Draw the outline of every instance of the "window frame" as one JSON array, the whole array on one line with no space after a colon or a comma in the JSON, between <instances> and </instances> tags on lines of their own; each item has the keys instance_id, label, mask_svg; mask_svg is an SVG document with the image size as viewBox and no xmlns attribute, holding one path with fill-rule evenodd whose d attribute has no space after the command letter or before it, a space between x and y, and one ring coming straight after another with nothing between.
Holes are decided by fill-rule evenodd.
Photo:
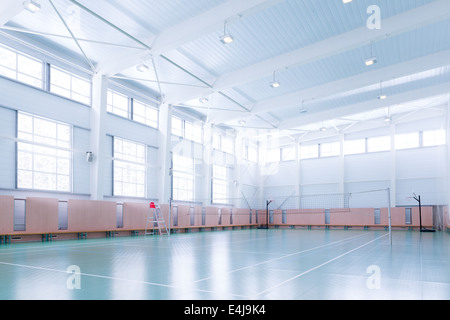
<instances>
[{"instance_id":1,"label":"window frame","mask_svg":"<svg viewBox=\"0 0 450 320\"><path fill-rule=\"evenodd\" d=\"M73 126L69 124L55 120L20 111L17 111L17 120L16 133L17 137L16 148L16 189L21 190L31 190L51 192L69 193L73 193ZM36 121L48 122L55 125L55 138L42 135L36 132ZM55 180L55 188L42 188L36 187L37 182L36 180L38 175L47 176L54 176ZM34 161L39 161L39 157L45 164L45 159L54 159L54 170L43 171L35 168L38 164ZM31 133L21 130L20 126L21 117L27 117L31 119ZM31 158L31 169L22 168L20 159L21 155L26 156L27 153ZM20 184L21 176L20 172L31 174L31 186L25 186ZM68 130L68 139L58 139L60 126L64 129ZM59 187L61 177L67 178L67 189ZM69 173L62 173L59 167L63 161L69 163L65 165ZM45 142L54 140L54 143Z\"/></svg>"},{"instance_id":2,"label":"window frame","mask_svg":"<svg viewBox=\"0 0 450 320\"><path fill-rule=\"evenodd\" d=\"M119 137L115 136L113 138L112 156L113 164L112 168L113 172L113 197L147 198L147 175L148 171L147 164L148 155L147 146L144 144ZM134 182L125 181L124 176L122 171L122 179L118 180L116 169L128 170L132 171L136 174ZM134 155L123 153L123 142L136 146L136 153L133 159ZM125 189L123 188L124 184L135 185L135 194L128 194L122 191ZM122 143L122 152L116 151L117 147L116 142L119 142L119 139ZM138 151L138 147L143 147L143 157L140 157ZM143 183L139 183L139 178L138 174L140 171L144 179ZM139 194L138 189L139 186L143 186L143 194ZM118 183L122 184L121 192L118 192ZM117 164L128 166L129 167L121 167ZM123 158L117 156L123 154ZM141 158L143 161L138 161ZM131 180L134 178L131 175Z\"/></svg>"},{"instance_id":3,"label":"window frame","mask_svg":"<svg viewBox=\"0 0 450 320\"><path fill-rule=\"evenodd\" d=\"M195 158L186 157L181 155L173 154L172 157L172 163L173 167L172 172L172 197L174 201L187 202L191 202L195 200ZM179 188L178 186L180 181L187 182L187 188ZM178 196L182 193L185 193L188 197L182 198ZM192 188L188 187L192 184ZM188 166L185 164L192 164ZM178 164L183 164L179 166Z\"/></svg>"},{"instance_id":4,"label":"window frame","mask_svg":"<svg viewBox=\"0 0 450 320\"><path fill-rule=\"evenodd\" d=\"M9 66L4 65L0 65L0 76L25 84L38 89L44 90L45 81L45 64L42 60L5 45L0 44L0 50L2 49L11 53L15 55L15 65L14 69ZM34 62L38 63L41 67L40 73L40 77L35 77L34 75L28 74L24 72L20 69L20 59L21 57ZM10 72L15 74L14 77L5 74L1 72L2 68L3 68ZM32 78L36 83L34 84L29 81L25 81L20 77L21 75L25 77ZM39 81L39 85L36 85L38 83Z\"/></svg>"},{"instance_id":5,"label":"window frame","mask_svg":"<svg viewBox=\"0 0 450 320\"><path fill-rule=\"evenodd\" d=\"M74 101L90 106L92 105L92 81L84 77L77 75L55 65L49 64L49 68L48 91L52 93ZM70 90L57 84L52 83L53 76L53 70L65 74L70 77ZM74 91L74 79L80 80L84 82L89 85L89 96L86 96L78 92ZM69 96L63 94L58 92L53 91L53 87L56 87L69 93ZM79 99L74 98L74 94L82 97L87 99L88 101L87 103Z\"/></svg>"},{"instance_id":6,"label":"window frame","mask_svg":"<svg viewBox=\"0 0 450 320\"><path fill-rule=\"evenodd\" d=\"M229 187L229 172L230 168L226 166L215 164L211 166L212 173L211 174L211 204L217 204L228 205L229 193L230 192ZM218 188L222 188L225 192L217 192ZM221 170L222 172L217 172ZM223 174L224 170L225 174Z\"/></svg>"}]
</instances>

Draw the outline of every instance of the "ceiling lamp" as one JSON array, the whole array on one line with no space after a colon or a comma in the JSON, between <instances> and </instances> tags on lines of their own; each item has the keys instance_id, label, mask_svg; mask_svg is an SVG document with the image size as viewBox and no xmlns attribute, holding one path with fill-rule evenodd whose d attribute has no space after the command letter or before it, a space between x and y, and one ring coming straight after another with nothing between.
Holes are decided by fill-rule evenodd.
<instances>
[{"instance_id":1,"label":"ceiling lamp","mask_svg":"<svg viewBox=\"0 0 450 320\"><path fill-rule=\"evenodd\" d=\"M375 57L371 57L373 58L370 58L365 61L365 65L368 66L369 66L373 65L377 63L377 58Z\"/></svg>"},{"instance_id":2,"label":"ceiling lamp","mask_svg":"<svg viewBox=\"0 0 450 320\"><path fill-rule=\"evenodd\" d=\"M224 44L227 45L225 44L230 44L234 42L234 38L229 34L224 34L224 35L220 37L220 41Z\"/></svg>"},{"instance_id":3,"label":"ceiling lamp","mask_svg":"<svg viewBox=\"0 0 450 320\"><path fill-rule=\"evenodd\" d=\"M224 34L220 37L220 41L225 45L230 44L234 42L234 39L232 35L228 33L227 32L227 22L225 22L224 27Z\"/></svg>"},{"instance_id":4,"label":"ceiling lamp","mask_svg":"<svg viewBox=\"0 0 450 320\"><path fill-rule=\"evenodd\" d=\"M275 77L276 73L276 71L274 71L273 76L273 80L270 84L272 88L279 88L281 86L280 82L277 81Z\"/></svg>"},{"instance_id":5,"label":"ceiling lamp","mask_svg":"<svg viewBox=\"0 0 450 320\"><path fill-rule=\"evenodd\" d=\"M24 9L32 13L37 13L40 9L41 11L41 5L36 1L32 0L28 0L23 3Z\"/></svg>"},{"instance_id":6,"label":"ceiling lamp","mask_svg":"<svg viewBox=\"0 0 450 320\"><path fill-rule=\"evenodd\" d=\"M343 0L343 3L346 4L351 2L354 0Z\"/></svg>"},{"instance_id":7,"label":"ceiling lamp","mask_svg":"<svg viewBox=\"0 0 450 320\"><path fill-rule=\"evenodd\" d=\"M377 97L378 100L383 100L387 99L387 95L385 94L383 94L382 82L380 82L380 93Z\"/></svg>"},{"instance_id":8,"label":"ceiling lamp","mask_svg":"<svg viewBox=\"0 0 450 320\"><path fill-rule=\"evenodd\" d=\"M377 59L373 54L373 40L370 44L370 58L369 58L365 60L365 65L367 66L371 66L377 63Z\"/></svg>"},{"instance_id":9,"label":"ceiling lamp","mask_svg":"<svg viewBox=\"0 0 450 320\"><path fill-rule=\"evenodd\" d=\"M387 124L388 123L392 122L392 118L390 113L390 109L388 106L387 110L387 114L384 120Z\"/></svg>"},{"instance_id":10,"label":"ceiling lamp","mask_svg":"<svg viewBox=\"0 0 450 320\"><path fill-rule=\"evenodd\" d=\"M308 112L306 108L304 106L304 99L302 102L302 106L300 110L300 114L304 114Z\"/></svg>"},{"instance_id":11,"label":"ceiling lamp","mask_svg":"<svg viewBox=\"0 0 450 320\"><path fill-rule=\"evenodd\" d=\"M149 66L144 63L143 63L139 65L135 68L140 72L145 72L149 71L150 67L149 69Z\"/></svg>"}]
</instances>

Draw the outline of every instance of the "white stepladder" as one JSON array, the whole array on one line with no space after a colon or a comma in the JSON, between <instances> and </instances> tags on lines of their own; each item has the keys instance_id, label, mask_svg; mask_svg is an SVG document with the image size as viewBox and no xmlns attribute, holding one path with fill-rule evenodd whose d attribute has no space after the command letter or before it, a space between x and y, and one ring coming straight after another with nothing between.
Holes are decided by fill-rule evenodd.
<instances>
[{"instance_id":1,"label":"white stepladder","mask_svg":"<svg viewBox=\"0 0 450 320\"><path fill-rule=\"evenodd\" d=\"M161 235L165 234L169 235L169 232L162 214L160 208L156 207L154 203L152 202L151 201L149 208L146 226L145 232L145 236L149 235L153 235L157 232Z\"/></svg>"}]
</instances>

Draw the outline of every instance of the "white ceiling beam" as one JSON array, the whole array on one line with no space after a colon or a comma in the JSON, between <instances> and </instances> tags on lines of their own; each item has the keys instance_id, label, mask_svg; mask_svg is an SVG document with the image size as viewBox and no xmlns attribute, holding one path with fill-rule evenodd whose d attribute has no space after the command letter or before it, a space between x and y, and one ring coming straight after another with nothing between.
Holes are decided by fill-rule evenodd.
<instances>
[{"instance_id":1,"label":"white ceiling beam","mask_svg":"<svg viewBox=\"0 0 450 320\"><path fill-rule=\"evenodd\" d=\"M213 87L215 91L222 91L237 86L255 81L268 76L272 75L274 71L280 71L287 68L291 69L297 67L304 65L354 49L383 39L397 35L446 19L450 18L450 1L446 0L438 0L432 3L383 20L381 30L370 30L365 26L340 35L282 55L224 75L218 78ZM205 93L201 90L192 90L188 96L180 96L169 98L172 103L178 103L184 101L189 101Z\"/></svg>"},{"instance_id":2,"label":"white ceiling beam","mask_svg":"<svg viewBox=\"0 0 450 320\"><path fill-rule=\"evenodd\" d=\"M334 109L309 115L304 115L292 118L281 122L278 128L279 130L294 129L308 124L322 121L326 121L340 117L368 111L375 109L385 108L402 103L406 101L413 101L442 94L446 94L450 92L450 81L433 86L390 96L389 99L383 100L379 100L375 99L369 103L363 102Z\"/></svg>"},{"instance_id":3,"label":"white ceiling beam","mask_svg":"<svg viewBox=\"0 0 450 320\"><path fill-rule=\"evenodd\" d=\"M1 8L0 13L0 26L3 26L13 18L24 10L23 3L25 1L19 0L2 0Z\"/></svg>"},{"instance_id":4,"label":"white ceiling beam","mask_svg":"<svg viewBox=\"0 0 450 320\"><path fill-rule=\"evenodd\" d=\"M198 38L207 33L218 28L223 28L225 21L229 21L236 20L255 13L282 2L283 0L229 0L224 3L201 14L164 31L146 44L150 49L123 59L117 58L115 64L105 64L100 72L107 74L113 75L135 66L139 64L144 56L150 54L154 56L160 55L175 49L184 44Z\"/></svg>"},{"instance_id":5,"label":"white ceiling beam","mask_svg":"<svg viewBox=\"0 0 450 320\"><path fill-rule=\"evenodd\" d=\"M354 90L378 84L382 81L386 81L420 73L426 71L440 67L450 65L450 50L442 52L379 69L339 80L303 90L265 100L257 103L252 108L251 113L247 113L246 117L270 111L276 112L276 110L290 107L299 106L301 101L307 101L321 99ZM232 121L238 118L230 114L220 113L210 120L213 121L222 121L227 118L227 121Z\"/></svg>"}]
</instances>

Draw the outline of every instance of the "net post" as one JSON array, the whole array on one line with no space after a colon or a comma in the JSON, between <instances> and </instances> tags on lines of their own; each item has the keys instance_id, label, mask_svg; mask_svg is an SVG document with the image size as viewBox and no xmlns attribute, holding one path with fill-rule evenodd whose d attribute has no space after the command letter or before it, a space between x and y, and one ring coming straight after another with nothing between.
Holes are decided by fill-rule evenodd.
<instances>
[{"instance_id":1,"label":"net post","mask_svg":"<svg viewBox=\"0 0 450 320\"><path fill-rule=\"evenodd\" d=\"M387 189L388 205L388 213L389 231L389 242L392 247L392 233L391 216L391 203L390 188Z\"/></svg>"},{"instance_id":2,"label":"net post","mask_svg":"<svg viewBox=\"0 0 450 320\"><path fill-rule=\"evenodd\" d=\"M168 234L170 237L171 233L172 217L172 196L169 200L169 215L168 230Z\"/></svg>"}]
</instances>

